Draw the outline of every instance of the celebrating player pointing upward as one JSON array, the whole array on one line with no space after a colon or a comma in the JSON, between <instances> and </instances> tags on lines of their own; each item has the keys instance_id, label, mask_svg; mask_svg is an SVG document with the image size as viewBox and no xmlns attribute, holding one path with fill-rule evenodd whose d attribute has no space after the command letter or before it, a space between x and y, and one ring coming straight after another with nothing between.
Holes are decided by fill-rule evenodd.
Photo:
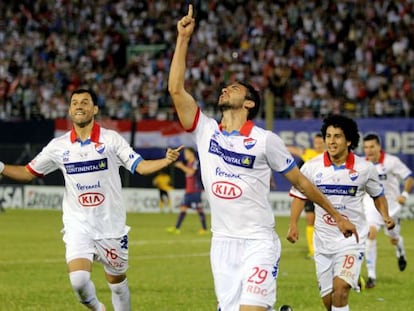
<instances>
[{"instance_id":1,"label":"celebrating player pointing upward","mask_svg":"<svg viewBox=\"0 0 414 311\"><path fill-rule=\"evenodd\" d=\"M69 114L73 123L73 129L60 137L53 139L27 166L6 165L0 161L0 174L25 183L37 177L41 177L58 169L62 172L65 180L65 190L62 204L63 214L63 237L66 247L66 259L71 285L79 301L91 310L99 311L106 310L96 296L94 285L90 278L93 260L95 259L103 263L108 284L112 292L112 303L115 311L130 311L130 295L126 275L128 264L128 232L130 228L126 224L126 209L123 203L119 170L120 164L132 173L150 174L163 168L176 161L182 148L168 149L165 158L156 160L145 160L131 148L123 138L114 131L102 128L93 120L98 112L97 99L95 93L89 90L80 89L72 93L69 108Z\"/></svg>"},{"instance_id":2,"label":"celebrating player pointing upward","mask_svg":"<svg viewBox=\"0 0 414 311\"><path fill-rule=\"evenodd\" d=\"M190 39L194 29L193 8L190 4L188 12L177 24L178 36L169 74L169 91L182 125L194 138L199 154L202 179L211 210L212 243L210 256L215 288L220 311L260 311L271 310L276 301L276 280L280 255L280 241L274 229L275 224L272 210L268 199L270 174L272 169L282 173L296 187L300 189L312 200L322 206L336 221L341 232L347 236L354 234L358 238L355 226L339 214L332 205L312 183L302 175L280 137L270 131L258 127L252 122L261 107L259 93L249 84L236 81L222 89L217 105L222 112L222 119L219 125L213 118L207 117L198 107L194 98L184 89L184 80L186 68L186 57Z\"/></svg>"}]
</instances>

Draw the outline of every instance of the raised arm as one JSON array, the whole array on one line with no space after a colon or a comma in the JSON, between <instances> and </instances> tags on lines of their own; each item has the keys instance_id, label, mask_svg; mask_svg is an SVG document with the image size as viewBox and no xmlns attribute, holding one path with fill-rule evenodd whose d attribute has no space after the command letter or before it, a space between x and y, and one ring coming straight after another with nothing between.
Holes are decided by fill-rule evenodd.
<instances>
[{"instance_id":1,"label":"raised arm","mask_svg":"<svg viewBox=\"0 0 414 311\"><path fill-rule=\"evenodd\" d=\"M184 129L191 129L198 109L195 99L186 91L184 86L185 80L186 62L186 58L188 47L195 25L195 21L193 17L193 7L190 3L187 15L180 19L177 25L178 34L174 53L171 64L168 85L168 89L180 121Z\"/></svg>"}]
</instances>

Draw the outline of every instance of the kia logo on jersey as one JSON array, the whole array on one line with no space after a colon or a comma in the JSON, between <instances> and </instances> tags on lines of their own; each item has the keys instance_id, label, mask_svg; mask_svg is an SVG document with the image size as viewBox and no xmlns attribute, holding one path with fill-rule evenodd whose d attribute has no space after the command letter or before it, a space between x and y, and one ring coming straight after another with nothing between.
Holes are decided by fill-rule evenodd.
<instances>
[{"instance_id":1,"label":"kia logo on jersey","mask_svg":"<svg viewBox=\"0 0 414 311\"><path fill-rule=\"evenodd\" d=\"M338 225L337 224L334 218L329 214L325 214L324 216L323 214L323 218L326 224L334 226ZM344 217L347 221L348 219L349 218L345 215L341 214L343 218Z\"/></svg>"},{"instance_id":2,"label":"kia logo on jersey","mask_svg":"<svg viewBox=\"0 0 414 311\"><path fill-rule=\"evenodd\" d=\"M238 186L230 182L222 181L217 182L213 183L211 189L215 196L216 196L223 199L235 199L241 196L242 194L242 189Z\"/></svg>"},{"instance_id":3,"label":"kia logo on jersey","mask_svg":"<svg viewBox=\"0 0 414 311\"><path fill-rule=\"evenodd\" d=\"M104 202L105 198L105 197L103 194L94 192L88 192L90 193L85 193L79 196L78 199L79 203L84 207L95 207L102 204Z\"/></svg>"},{"instance_id":4,"label":"kia logo on jersey","mask_svg":"<svg viewBox=\"0 0 414 311\"><path fill-rule=\"evenodd\" d=\"M248 149L248 150L254 147L257 141L258 140L256 140L252 138L245 138L243 142L246 149Z\"/></svg>"}]
</instances>

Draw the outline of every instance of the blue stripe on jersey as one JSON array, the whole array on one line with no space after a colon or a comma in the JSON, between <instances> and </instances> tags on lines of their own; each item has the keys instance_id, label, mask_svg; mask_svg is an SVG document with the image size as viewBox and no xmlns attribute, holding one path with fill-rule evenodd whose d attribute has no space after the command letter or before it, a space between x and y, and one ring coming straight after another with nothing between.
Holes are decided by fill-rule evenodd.
<instances>
[{"instance_id":1,"label":"blue stripe on jersey","mask_svg":"<svg viewBox=\"0 0 414 311\"><path fill-rule=\"evenodd\" d=\"M210 140L209 153L211 153L217 155L222 158L225 162L231 165L247 168L253 168L256 156L252 155L245 154L233 152L223 148L215 141L214 140Z\"/></svg>"},{"instance_id":2,"label":"blue stripe on jersey","mask_svg":"<svg viewBox=\"0 0 414 311\"><path fill-rule=\"evenodd\" d=\"M341 185L331 185L327 184L329 185L317 185L317 186L322 193L326 195L334 195L351 196L355 196L358 188L357 186Z\"/></svg>"},{"instance_id":3,"label":"blue stripe on jersey","mask_svg":"<svg viewBox=\"0 0 414 311\"><path fill-rule=\"evenodd\" d=\"M138 157L133 164L131 168L131 173L134 174L135 174L136 168L138 165L143 159L142 157Z\"/></svg>"},{"instance_id":4,"label":"blue stripe on jersey","mask_svg":"<svg viewBox=\"0 0 414 311\"><path fill-rule=\"evenodd\" d=\"M77 174L88 173L106 170L108 169L108 163L107 158L103 158L105 159L101 159L89 161L77 162L64 164L66 171L67 174Z\"/></svg>"}]
</instances>

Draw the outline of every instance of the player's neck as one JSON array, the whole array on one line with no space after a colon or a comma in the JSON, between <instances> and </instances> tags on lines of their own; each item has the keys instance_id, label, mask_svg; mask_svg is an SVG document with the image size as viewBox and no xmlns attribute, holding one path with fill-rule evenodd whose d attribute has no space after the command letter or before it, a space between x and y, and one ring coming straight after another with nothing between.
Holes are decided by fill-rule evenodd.
<instances>
[{"instance_id":1,"label":"player's neck","mask_svg":"<svg viewBox=\"0 0 414 311\"><path fill-rule=\"evenodd\" d=\"M239 113L231 113L233 112L229 110L224 112L223 111L223 116L221 121L221 125L222 129L223 130L229 133L233 131L239 131L245 123L247 121L245 116Z\"/></svg>"},{"instance_id":2,"label":"player's neck","mask_svg":"<svg viewBox=\"0 0 414 311\"><path fill-rule=\"evenodd\" d=\"M347 157L348 159L349 152L344 152L344 153L332 156L333 155L329 155L331 162L336 166L340 166L346 163Z\"/></svg>"},{"instance_id":3,"label":"player's neck","mask_svg":"<svg viewBox=\"0 0 414 311\"><path fill-rule=\"evenodd\" d=\"M76 124L74 124L74 128L76 133L77 138L81 140L82 141L84 141L90 137L91 135L92 130L93 126L93 122L90 122L90 123L84 126L80 126Z\"/></svg>"}]
</instances>

